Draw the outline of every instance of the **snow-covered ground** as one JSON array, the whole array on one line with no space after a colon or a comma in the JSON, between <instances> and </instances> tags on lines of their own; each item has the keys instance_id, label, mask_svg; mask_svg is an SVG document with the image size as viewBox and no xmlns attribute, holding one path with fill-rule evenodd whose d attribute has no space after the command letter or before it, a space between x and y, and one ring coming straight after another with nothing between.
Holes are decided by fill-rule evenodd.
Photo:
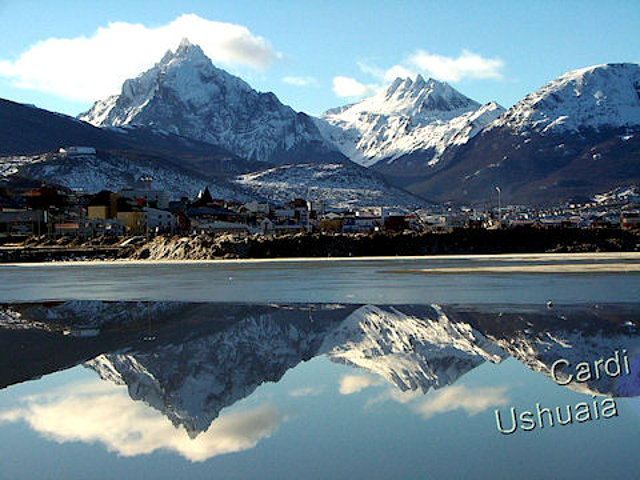
<instances>
[{"instance_id":1,"label":"snow-covered ground","mask_svg":"<svg viewBox=\"0 0 640 480\"><path fill-rule=\"evenodd\" d=\"M411 206L426 205L425 201L404 191L389 185L374 173L340 164L296 164L277 167L258 172L242 175L236 178L235 182L254 195L264 197L276 202L286 202L296 198L303 198L315 201L321 201L337 207L372 206Z\"/></svg>"},{"instance_id":2,"label":"snow-covered ground","mask_svg":"<svg viewBox=\"0 0 640 480\"><path fill-rule=\"evenodd\" d=\"M250 196L230 185L215 182L201 177L197 177L177 168L168 168L151 161L134 161L122 156L108 154L67 156L56 154L43 154L34 156L22 156L0 157L0 179L8 179L12 176L19 174L37 179L41 179L76 190L91 193L96 193L102 190L118 191L122 189L134 187L141 177L151 177L153 181L153 188L165 191L173 198L178 199L184 197L192 198L207 185L214 197L241 200L249 200Z\"/></svg>"}]
</instances>

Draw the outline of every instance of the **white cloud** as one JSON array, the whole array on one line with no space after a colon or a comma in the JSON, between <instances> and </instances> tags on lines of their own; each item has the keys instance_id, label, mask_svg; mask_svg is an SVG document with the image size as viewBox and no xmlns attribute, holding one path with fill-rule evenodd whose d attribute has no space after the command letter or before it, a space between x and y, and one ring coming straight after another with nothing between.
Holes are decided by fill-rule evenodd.
<instances>
[{"instance_id":1,"label":"white cloud","mask_svg":"<svg viewBox=\"0 0 640 480\"><path fill-rule=\"evenodd\" d=\"M288 396L295 397L304 397L317 396L321 394L324 390L323 385L318 387L304 387L296 389L290 392Z\"/></svg>"},{"instance_id":2,"label":"white cloud","mask_svg":"<svg viewBox=\"0 0 640 480\"><path fill-rule=\"evenodd\" d=\"M313 77L307 76L305 77L287 76L282 79L285 83L295 86L305 87L306 86L319 86L318 80Z\"/></svg>"},{"instance_id":3,"label":"white cloud","mask_svg":"<svg viewBox=\"0 0 640 480\"><path fill-rule=\"evenodd\" d=\"M508 403L508 398L505 394L507 387L479 387L469 388L461 385L459 386L450 386L429 396L423 400L413 405L413 409L425 419L428 419L439 414L461 409L470 415L475 415L492 407L503 406Z\"/></svg>"},{"instance_id":4,"label":"white cloud","mask_svg":"<svg viewBox=\"0 0 640 480\"><path fill-rule=\"evenodd\" d=\"M501 70L505 63L500 58L485 58L477 54L464 50L457 58L453 58L435 54L431 54L422 50L418 50L408 58L408 62L420 72L439 80L456 82L466 78L477 79L498 79L502 78Z\"/></svg>"},{"instance_id":5,"label":"white cloud","mask_svg":"<svg viewBox=\"0 0 640 480\"><path fill-rule=\"evenodd\" d=\"M458 57L449 57L430 53L419 49L407 57L403 62L387 68L382 68L376 65L362 61L357 63L361 71L381 82L389 83L399 77L403 78L412 77L419 74L425 77L450 82L455 82L467 79L503 79L502 70L505 62L498 58L487 58L464 49ZM384 86L367 85L372 89L381 88ZM354 82L359 83L354 79L350 79Z\"/></svg>"},{"instance_id":6,"label":"white cloud","mask_svg":"<svg viewBox=\"0 0 640 480\"><path fill-rule=\"evenodd\" d=\"M383 78L385 82L390 82L398 78L404 78L411 77L415 76L417 72L414 71L401 65L396 65L384 71Z\"/></svg>"},{"instance_id":7,"label":"white cloud","mask_svg":"<svg viewBox=\"0 0 640 480\"><path fill-rule=\"evenodd\" d=\"M51 38L34 44L15 61L0 60L0 75L11 79L15 86L43 91L71 99L93 101L118 92L123 81L137 75L159 61L165 52L170 49L175 50L182 39L187 37L192 43L200 45L205 53L216 63L226 66L244 66L256 69L263 69L281 57L264 38L255 35L244 26L207 20L193 14L185 14L165 25L151 28L138 24L114 22L100 28L91 37L61 38Z\"/></svg>"},{"instance_id":8,"label":"white cloud","mask_svg":"<svg viewBox=\"0 0 640 480\"><path fill-rule=\"evenodd\" d=\"M380 380L368 375L344 375L341 379L339 387L339 392L343 395L348 395L359 392L369 387L379 385L381 384Z\"/></svg>"},{"instance_id":9,"label":"white cloud","mask_svg":"<svg viewBox=\"0 0 640 480\"><path fill-rule=\"evenodd\" d=\"M359 97L373 93L376 90L377 86L373 85L367 85L359 82L352 77L336 76L333 80L333 90L336 95L340 97Z\"/></svg>"},{"instance_id":10,"label":"white cloud","mask_svg":"<svg viewBox=\"0 0 640 480\"><path fill-rule=\"evenodd\" d=\"M44 436L60 443L75 441L88 442L100 442L109 450L124 456L133 456L152 453L157 450L173 451L192 461L203 461L219 455L251 449L261 440L272 435L285 418L274 406L264 405L247 410L223 414L213 422L208 430L192 440L184 428L174 427L168 419L141 402L135 402L130 399L125 387L116 387L99 380L80 387L23 399L24 405L18 408L0 412L0 423L24 420L36 431Z\"/></svg>"}]
</instances>

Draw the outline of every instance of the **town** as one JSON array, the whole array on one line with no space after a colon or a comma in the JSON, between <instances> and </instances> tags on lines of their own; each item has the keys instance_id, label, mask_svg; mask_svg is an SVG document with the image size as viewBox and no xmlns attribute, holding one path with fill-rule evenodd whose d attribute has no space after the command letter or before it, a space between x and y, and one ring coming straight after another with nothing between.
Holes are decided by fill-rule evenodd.
<instances>
[{"instance_id":1,"label":"town","mask_svg":"<svg viewBox=\"0 0 640 480\"><path fill-rule=\"evenodd\" d=\"M93 194L44 183L35 188L0 186L0 243L14 242L34 236L52 239L79 239L139 237L147 239L162 234L230 233L240 235L277 235L304 232L341 233L362 233L410 231L421 232L446 232L455 229L492 229L526 225L545 227L578 228L617 227L630 230L640 228L640 195L635 188L620 189L612 194L583 203L573 203L552 208L537 208L515 205L501 205L500 199L480 209L461 206L442 205L416 209L401 207L364 206L355 208L343 208L303 198L294 198L284 204L256 200L245 202L212 197L207 187L192 198L171 199L170 193L153 188L153 178L141 177L136 183L139 187L120 190L116 192L106 190Z\"/></svg>"}]
</instances>

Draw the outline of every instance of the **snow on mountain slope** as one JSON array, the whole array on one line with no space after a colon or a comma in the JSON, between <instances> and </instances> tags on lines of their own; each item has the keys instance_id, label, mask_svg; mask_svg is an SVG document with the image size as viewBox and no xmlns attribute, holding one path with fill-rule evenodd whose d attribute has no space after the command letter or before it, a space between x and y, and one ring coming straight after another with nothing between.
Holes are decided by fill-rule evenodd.
<instances>
[{"instance_id":1,"label":"snow on mountain slope","mask_svg":"<svg viewBox=\"0 0 640 480\"><path fill-rule=\"evenodd\" d=\"M325 338L319 352L333 361L364 369L383 377L403 391L419 389L425 393L432 388L436 389L453 383L464 374L486 361L498 363L507 356L479 332L466 323L452 322L438 305L409 308L366 305L355 311Z\"/></svg>"},{"instance_id":2,"label":"snow on mountain slope","mask_svg":"<svg viewBox=\"0 0 640 480\"><path fill-rule=\"evenodd\" d=\"M568 72L525 97L467 143L444 153L442 163L446 168L431 172L406 172L406 189L436 201L479 205L486 201L488 193L500 185L504 200L512 204L539 205L555 205L570 201L581 201L621 186L640 183L640 164L637 159L640 148L640 64L626 63L599 65Z\"/></svg>"},{"instance_id":3,"label":"snow on mountain slope","mask_svg":"<svg viewBox=\"0 0 640 480\"><path fill-rule=\"evenodd\" d=\"M391 186L378 174L353 164L337 163L307 164L285 165L239 176L234 180L236 184L255 196L266 198L278 202L286 202L296 198L303 198L315 201L322 201L329 205L338 207L371 206L412 206L425 205L426 201L398 188Z\"/></svg>"},{"instance_id":4,"label":"snow on mountain slope","mask_svg":"<svg viewBox=\"0 0 640 480\"><path fill-rule=\"evenodd\" d=\"M594 196L593 199L597 204L620 203L640 203L640 188L636 185L629 185L622 187L618 187L607 192L601 193Z\"/></svg>"},{"instance_id":5,"label":"snow on mountain slope","mask_svg":"<svg viewBox=\"0 0 640 480\"><path fill-rule=\"evenodd\" d=\"M68 156L50 153L41 155L0 157L0 179L10 180L11 176L18 175L42 180L93 194L105 189L115 191L135 187L142 177L152 177L153 187L168 192L171 198L192 197L207 185L213 195L219 198L228 198L248 201L251 197L232 184L197 175L185 170L156 161L151 158L145 159L139 157L135 160L115 154L99 153L95 155L86 155Z\"/></svg>"},{"instance_id":6,"label":"snow on mountain slope","mask_svg":"<svg viewBox=\"0 0 640 480\"><path fill-rule=\"evenodd\" d=\"M244 306L228 308L223 305L212 305L209 314L225 318L226 328L216 332L189 336L189 332L185 332L179 342L157 346L149 351L129 351L103 355L84 364L99 374L101 378L120 384L126 384L132 399L143 401L164 414L177 426L182 424L192 438L206 430L223 409L250 395L264 382L277 382L287 371L303 361L312 358L322 341L325 332L337 318L338 321L354 309L338 305L328 307L282 306ZM222 321L212 323L220 329Z\"/></svg>"},{"instance_id":7,"label":"snow on mountain slope","mask_svg":"<svg viewBox=\"0 0 640 480\"><path fill-rule=\"evenodd\" d=\"M327 111L316 123L325 137L336 145L347 157L364 166L370 166L384 159L389 163L401 156L416 151L431 150L430 164L436 163L447 146L464 144L505 110L494 102L482 106L461 94L447 84L431 79L425 80L419 75L414 78L398 78L385 89L373 96L355 104Z\"/></svg>"},{"instance_id":8,"label":"snow on mountain slope","mask_svg":"<svg viewBox=\"0 0 640 480\"><path fill-rule=\"evenodd\" d=\"M479 311L445 308L450 317L457 322L469 322L483 334L485 338L529 368L551 379L551 367L559 358L568 361L570 365L563 364L557 373L559 378L566 382L566 374L574 373L574 380L567 384L566 388L587 394L617 396L638 396L640 392L640 358L637 354L640 343L639 324L637 318L638 304L632 304L555 306L551 309L544 306L535 305L517 308L509 307L493 307L493 313L484 309ZM621 363L625 349L630 360L630 373L614 377L602 374L597 379L595 372L588 382L576 381L576 366L583 361L593 366L596 360L609 358L619 351Z\"/></svg>"},{"instance_id":9,"label":"snow on mountain slope","mask_svg":"<svg viewBox=\"0 0 640 480\"><path fill-rule=\"evenodd\" d=\"M549 82L539 89L525 97L512 107L488 128L505 126L513 130L520 131L531 129L540 132L558 132L591 129L627 127L640 125L640 64L628 63L597 65L568 72Z\"/></svg>"},{"instance_id":10,"label":"snow on mountain slope","mask_svg":"<svg viewBox=\"0 0 640 480\"><path fill-rule=\"evenodd\" d=\"M311 118L282 104L273 93L260 93L254 90L244 81L214 66L199 47L184 40L175 52L167 52L160 62L136 78L125 81L120 94L95 103L91 110L78 117L97 126L143 125L156 127L191 138L219 145L244 158L262 161L272 161L277 157L282 164L282 156L308 145L327 150L335 150L326 143Z\"/></svg>"}]
</instances>

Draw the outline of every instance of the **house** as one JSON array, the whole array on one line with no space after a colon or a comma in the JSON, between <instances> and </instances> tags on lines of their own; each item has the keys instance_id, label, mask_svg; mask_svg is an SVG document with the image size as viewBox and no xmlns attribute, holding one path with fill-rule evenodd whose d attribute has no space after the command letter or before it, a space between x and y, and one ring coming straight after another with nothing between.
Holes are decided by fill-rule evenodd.
<instances>
[{"instance_id":1,"label":"house","mask_svg":"<svg viewBox=\"0 0 640 480\"><path fill-rule=\"evenodd\" d=\"M46 209L54 207L61 207L67 204L67 198L66 194L55 188L43 185L43 186L28 191L23 194L28 208L33 209Z\"/></svg>"},{"instance_id":2,"label":"house","mask_svg":"<svg viewBox=\"0 0 640 480\"><path fill-rule=\"evenodd\" d=\"M640 212L636 211L626 211L621 214L620 219L620 224L621 228L629 230L634 229L640 229Z\"/></svg>"},{"instance_id":3,"label":"house","mask_svg":"<svg viewBox=\"0 0 640 480\"><path fill-rule=\"evenodd\" d=\"M58 152L63 155L69 156L90 155L95 155L97 150L93 147L83 146L69 146L65 147L61 147Z\"/></svg>"},{"instance_id":4,"label":"house","mask_svg":"<svg viewBox=\"0 0 640 480\"><path fill-rule=\"evenodd\" d=\"M378 215L368 215L363 212L356 212L355 216L345 216L344 218L343 231L348 232L352 232L367 233L380 230L382 223L382 218ZM328 214L324 216L330 218L334 214Z\"/></svg>"},{"instance_id":5,"label":"house","mask_svg":"<svg viewBox=\"0 0 640 480\"><path fill-rule=\"evenodd\" d=\"M132 205L123 198L117 200L117 218L123 225L126 233L132 235L138 235L146 232L146 216L144 210L140 207Z\"/></svg>"},{"instance_id":6,"label":"house","mask_svg":"<svg viewBox=\"0 0 640 480\"><path fill-rule=\"evenodd\" d=\"M83 222L83 227L80 228L85 230L88 237L103 236L123 236L125 233L125 228L122 222L117 219L88 219Z\"/></svg>"},{"instance_id":7,"label":"house","mask_svg":"<svg viewBox=\"0 0 640 480\"><path fill-rule=\"evenodd\" d=\"M128 199L132 201L137 200L142 200L148 205L160 209L165 209L169 207L169 197L166 192L160 190L142 189L124 189L119 192L120 197Z\"/></svg>"},{"instance_id":8,"label":"house","mask_svg":"<svg viewBox=\"0 0 640 480\"><path fill-rule=\"evenodd\" d=\"M46 219L45 212L41 210L11 209L5 209L0 212L0 237L31 235L38 235L46 232Z\"/></svg>"},{"instance_id":9,"label":"house","mask_svg":"<svg viewBox=\"0 0 640 480\"><path fill-rule=\"evenodd\" d=\"M266 202L259 202L255 200L243 204L242 207L247 213L262 217L268 216L270 212L270 205Z\"/></svg>"},{"instance_id":10,"label":"house","mask_svg":"<svg viewBox=\"0 0 640 480\"><path fill-rule=\"evenodd\" d=\"M143 210L146 217L146 223L148 230L155 233L164 232L174 232L178 227L178 217L169 211L148 207L144 207Z\"/></svg>"},{"instance_id":11,"label":"house","mask_svg":"<svg viewBox=\"0 0 640 480\"><path fill-rule=\"evenodd\" d=\"M103 190L97 194L89 201L87 209L88 209L88 218L91 219L101 220L108 219L113 219L117 217L118 207L117 203L119 196L115 193L107 190Z\"/></svg>"},{"instance_id":12,"label":"house","mask_svg":"<svg viewBox=\"0 0 640 480\"><path fill-rule=\"evenodd\" d=\"M188 209L187 214L191 222L191 229L195 231L221 231L225 230L232 231L248 231L248 226L242 220L242 216L239 214L223 207L205 206L193 207Z\"/></svg>"},{"instance_id":13,"label":"house","mask_svg":"<svg viewBox=\"0 0 640 480\"><path fill-rule=\"evenodd\" d=\"M268 234L273 232L275 229L273 222L268 218L263 218L259 223L259 230L262 235Z\"/></svg>"},{"instance_id":14,"label":"house","mask_svg":"<svg viewBox=\"0 0 640 480\"><path fill-rule=\"evenodd\" d=\"M54 223L53 232L55 237L69 236L76 237L82 237L81 230L81 224L74 222L67 222L63 223Z\"/></svg>"}]
</instances>

